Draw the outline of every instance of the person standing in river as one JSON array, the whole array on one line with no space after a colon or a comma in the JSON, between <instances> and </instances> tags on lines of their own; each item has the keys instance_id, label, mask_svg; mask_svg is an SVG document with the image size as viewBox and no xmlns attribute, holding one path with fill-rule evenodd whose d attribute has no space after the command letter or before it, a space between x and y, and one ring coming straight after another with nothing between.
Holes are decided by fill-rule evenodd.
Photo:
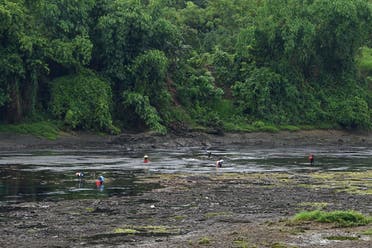
<instances>
[{"instance_id":1,"label":"person standing in river","mask_svg":"<svg viewBox=\"0 0 372 248\"><path fill-rule=\"evenodd\" d=\"M314 165L314 156L315 155L311 154L310 153L309 158L310 165Z\"/></svg>"},{"instance_id":2,"label":"person standing in river","mask_svg":"<svg viewBox=\"0 0 372 248\"><path fill-rule=\"evenodd\" d=\"M144 158L144 163L146 163L150 162L147 155L145 155Z\"/></svg>"},{"instance_id":3,"label":"person standing in river","mask_svg":"<svg viewBox=\"0 0 372 248\"><path fill-rule=\"evenodd\" d=\"M218 159L220 160L216 161L216 168L221 168L224 161L223 159Z\"/></svg>"}]
</instances>

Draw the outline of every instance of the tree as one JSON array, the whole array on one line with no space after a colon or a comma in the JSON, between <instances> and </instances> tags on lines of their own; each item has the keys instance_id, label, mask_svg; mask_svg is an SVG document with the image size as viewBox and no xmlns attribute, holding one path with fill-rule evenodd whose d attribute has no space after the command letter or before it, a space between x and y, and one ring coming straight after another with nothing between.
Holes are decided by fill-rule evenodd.
<instances>
[{"instance_id":1,"label":"tree","mask_svg":"<svg viewBox=\"0 0 372 248\"><path fill-rule=\"evenodd\" d=\"M67 126L73 129L96 130L116 133L118 130L113 125L111 115L112 94L109 84L98 77L92 71L84 71L75 75L71 75L55 79L52 83L51 100L50 108L53 115L64 122Z\"/></svg>"},{"instance_id":2,"label":"tree","mask_svg":"<svg viewBox=\"0 0 372 248\"><path fill-rule=\"evenodd\" d=\"M15 1L5 0L0 3L1 26L0 33L0 52L2 56L1 66L2 74L0 95L3 108L1 109L3 120L11 122L18 122L27 117L32 117L41 101L38 95L40 87L47 88L46 75L51 71L51 77L60 76L61 72L69 73L68 69L76 70L89 62L92 45L87 37L86 23L90 6L94 5L94 0L74 1L69 0L59 1L52 0L44 1Z\"/></svg>"},{"instance_id":3,"label":"tree","mask_svg":"<svg viewBox=\"0 0 372 248\"><path fill-rule=\"evenodd\" d=\"M128 67L135 58L149 47L150 37L149 37L151 22L151 16L146 12L141 4L137 1L120 1L116 0L108 4L106 12L98 19L97 28L97 32L94 37L95 48L94 53L93 67L97 69L112 79L116 83L115 90L122 92L128 82L129 69Z\"/></svg>"},{"instance_id":4,"label":"tree","mask_svg":"<svg viewBox=\"0 0 372 248\"><path fill-rule=\"evenodd\" d=\"M23 56L26 47L25 44L29 39L27 35L27 9L25 8L24 1L15 2L11 1L2 1L0 5L0 52L1 56L0 65L0 87L1 97L3 117L5 121L16 122L20 120L23 115L21 97L21 88L26 76L26 62Z\"/></svg>"},{"instance_id":5,"label":"tree","mask_svg":"<svg viewBox=\"0 0 372 248\"><path fill-rule=\"evenodd\" d=\"M309 7L310 20L314 23L316 35L314 40L315 44L315 49L320 66L329 72L339 74L345 71L355 70L355 58L358 50L367 40L371 32L372 21L371 8L366 1L360 0L342 0L336 1L316 0Z\"/></svg>"}]
</instances>

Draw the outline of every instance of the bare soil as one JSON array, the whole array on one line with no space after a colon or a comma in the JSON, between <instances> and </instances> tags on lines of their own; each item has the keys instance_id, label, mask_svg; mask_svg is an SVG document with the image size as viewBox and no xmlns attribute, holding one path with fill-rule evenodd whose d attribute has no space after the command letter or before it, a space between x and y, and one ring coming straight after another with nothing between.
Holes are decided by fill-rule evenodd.
<instances>
[{"instance_id":1,"label":"bare soil","mask_svg":"<svg viewBox=\"0 0 372 248\"><path fill-rule=\"evenodd\" d=\"M160 183L160 188L135 196L116 196L104 199L68 200L33 202L0 206L0 247L237 247L325 247L340 248L353 247L370 248L372 243L371 225L356 227L340 228L333 224L323 224L311 222L296 222L291 219L299 211L319 209L327 211L338 210L355 210L367 215L372 215L372 170L358 173L321 173L313 172L304 174L274 173L256 173L226 174L216 171L206 175L181 174L175 175L148 174L141 179L143 183ZM7 150L77 148L120 146L135 149L150 147L177 147L194 146L209 147L236 144L265 147L306 145L317 146L367 146L372 144L372 137L368 134L354 134L337 131L303 131L299 132L232 134L218 136L192 133L179 136L172 134L166 137L149 134L127 134L115 137L87 134L65 135L54 142L27 136L0 134L0 149Z\"/></svg>"}]
</instances>

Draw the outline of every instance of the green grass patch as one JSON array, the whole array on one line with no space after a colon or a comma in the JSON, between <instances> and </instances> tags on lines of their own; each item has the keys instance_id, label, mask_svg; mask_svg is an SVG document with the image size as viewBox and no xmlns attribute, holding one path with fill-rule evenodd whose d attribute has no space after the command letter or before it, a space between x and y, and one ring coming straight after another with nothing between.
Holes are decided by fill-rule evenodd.
<instances>
[{"instance_id":1,"label":"green grass patch","mask_svg":"<svg viewBox=\"0 0 372 248\"><path fill-rule=\"evenodd\" d=\"M251 246L249 246L248 242L245 240L241 238L238 239L233 241L233 247L236 248L251 248Z\"/></svg>"},{"instance_id":2,"label":"green grass patch","mask_svg":"<svg viewBox=\"0 0 372 248\"><path fill-rule=\"evenodd\" d=\"M276 126L272 124L268 124L261 121L257 121L251 124L248 124L243 121L236 121L238 122L232 121L227 121L225 122L224 123L224 127L225 131L232 132L270 132L274 133L279 131L281 130L280 126Z\"/></svg>"},{"instance_id":3,"label":"green grass patch","mask_svg":"<svg viewBox=\"0 0 372 248\"><path fill-rule=\"evenodd\" d=\"M283 125L279 127L280 130L287 131L292 131L292 132L301 130L301 128L297 126L291 125Z\"/></svg>"},{"instance_id":4,"label":"green grass patch","mask_svg":"<svg viewBox=\"0 0 372 248\"><path fill-rule=\"evenodd\" d=\"M360 213L355 211L336 211L328 212L317 210L313 211L306 211L299 213L294 216L294 221L314 221L324 223L335 223L337 226L342 227L358 226L365 225L371 223L372 219L371 217L367 217Z\"/></svg>"},{"instance_id":5,"label":"green grass patch","mask_svg":"<svg viewBox=\"0 0 372 248\"><path fill-rule=\"evenodd\" d=\"M210 238L206 237L203 237L198 240L198 244L203 245L209 245L211 242Z\"/></svg>"},{"instance_id":6,"label":"green grass patch","mask_svg":"<svg viewBox=\"0 0 372 248\"><path fill-rule=\"evenodd\" d=\"M365 235L371 235L372 237L372 229L369 229L364 231L360 234Z\"/></svg>"},{"instance_id":7,"label":"green grass patch","mask_svg":"<svg viewBox=\"0 0 372 248\"><path fill-rule=\"evenodd\" d=\"M58 138L59 137L59 133L60 131L57 125L51 122L41 121L43 122L25 123L14 125L6 124L0 125L0 132L12 133L27 134L33 135L40 138L45 138L50 140L54 140Z\"/></svg>"},{"instance_id":8,"label":"green grass patch","mask_svg":"<svg viewBox=\"0 0 372 248\"><path fill-rule=\"evenodd\" d=\"M87 207L85 210L90 213L94 212L95 209L91 207Z\"/></svg>"},{"instance_id":9,"label":"green grass patch","mask_svg":"<svg viewBox=\"0 0 372 248\"><path fill-rule=\"evenodd\" d=\"M171 217L173 218L173 219L178 221L186 219L188 217L185 215L179 215Z\"/></svg>"},{"instance_id":10,"label":"green grass patch","mask_svg":"<svg viewBox=\"0 0 372 248\"><path fill-rule=\"evenodd\" d=\"M303 203L299 203L298 206L303 207L308 207L313 208L318 210L326 208L329 204L330 203L324 202L301 202Z\"/></svg>"},{"instance_id":11,"label":"green grass patch","mask_svg":"<svg viewBox=\"0 0 372 248\"><path fill-rule=\"evenodd\" d=\"M331 240L341 240L339 241L346 240L356 240L360 239L358 237L342 236L328 236L330 237L326 237L326 239Z\"/></svg>"},{"instance_id":12,"label":"green grass patch","mask_svg":"<svg viewBox=\"0 0 372 248\"><path fill-rule=\"evenodd\" d=\"M240 123L227 121L223 123L224 126L224 130L228 132L254 132L256 129L251 125L244 123Z\"/></svg>"},{"instance_id":13,"label":"green grass patch","mask_svg":"<svg viewBox=\"0 0 372 248\"><path fill-rule=\"evenodd\" d=\"M178 228L166 226L154 226L150 225L148 226L127 226L116 228L113 231L114 234L137 235L142 236L156 235L154 236L161 236L176 235L180 233L180 229Z\"/></svg>"},{"instance_id":14,"label":"green grass patch","mask_svg":"<svg viewBox=\"0 0 372 248\"><path fill-rule=\"evenodd\" d=\"M252 123L253 127L256 128L257 131L268 132L278 132L279 130L279 128L272 124L269 124L262 121L256 121Z\"/></svg>"},{"instance_id":15,"label":"green grass patch","mask_svg":"<svg viewBox=\"0 0 372 248\"><path fill-rule=\"evenodd\" d=\"M164 233L168 233L172 231L171 228L170 228L166 226L139 226L134 229L146 231L150 233L159 234Z\"/></svg>"},{"instance_id":16,"label":"green grass patch","mask_svg":"<svg viewBox=\"0 0 372 248\"><path fill-rule=\"evenodd\" d=\"M325 188L334 188L336 192L346 192L351 194L368 195L372 194L372 181L368 179L372 177L372 170L365 170L367 171L353 172L327 172L313 173L310 175L315 182L311 186L310 184L304 185L299 185L297 186L309 187L314 189Z\"/></svg>"},{"instance_id":17,"label":"green grass patch","mask_svg":"<svg viewBox=\"0 0 372 248\"><path fill-rule=\"evenodd\" d=\"M133 235L137 233L138 233L138 231L134 229L126 228L116 228L115 230L114 228L114 233L117 234L124 234Z\"/></svg>"},{"instance_id":18,"label":"green grass patch","mask_svg":"<svg viewBox=\"0 0 372 248\"><path fill-rule=\"evenodd\" d=\"M285 245L280 243L276 243L271 246L273 248L289 248Z\"/></svg>"},{"instance_id":19,"label":"green grass patch","mask_svg":"<svg viewBox=\"0 0 372 248\"><path fill-rule=\"evenodd\" d=\"M210 218L218 217L219 216L226 216L231 215L231 213L225 212L210 212L205 214L205 218L209 219Z\"/></svg>"},{"instance_id":20,"label":"green grass patch","mask_svg":"<svg viewBox=\"0 0 372 248\"><path fill-rule=\"evenodd\" d=\"M330 237L326 237L326 239L331 240L336 240L340 241L349 240L356 240L360 239L358 237L346 236L328 236Z\"/></svg>"}]
</instances>

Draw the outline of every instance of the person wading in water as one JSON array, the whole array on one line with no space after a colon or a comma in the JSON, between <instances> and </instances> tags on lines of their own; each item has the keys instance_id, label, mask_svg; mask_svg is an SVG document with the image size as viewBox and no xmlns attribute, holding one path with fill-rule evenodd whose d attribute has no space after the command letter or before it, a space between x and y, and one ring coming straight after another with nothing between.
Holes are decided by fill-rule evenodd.
<instances>
[{"instance_id":1,"label":"person wading in water","mask_svg":"<svg viewBox=\"0 0 372 248\"><path fill-rule=\"evenodd\" d=\"M144 158L144 163L146 163L150 162L147 155L145 155Z\"/></svg>"},{"instance_id":2,"label":"person wading in water","mask_svg":"<svg viewBox=\"0 0 372 248\"><path fill-rule=\"evenodd\" d=\"M309 158L310 165L313 165L314 163L314 156L315 155L311 154L310 153Z\"/></svg>"},{"instance_id":3,"label":"person wading in water","mask_svg":"<svg viewBox=\"0 0 372 248\"><path fill-rule=\"evenodd\" d=\"M224 161L223 159L218 159L220 160L216 161L216 168L221 168Z\"/></svg>"}]
</instances>

